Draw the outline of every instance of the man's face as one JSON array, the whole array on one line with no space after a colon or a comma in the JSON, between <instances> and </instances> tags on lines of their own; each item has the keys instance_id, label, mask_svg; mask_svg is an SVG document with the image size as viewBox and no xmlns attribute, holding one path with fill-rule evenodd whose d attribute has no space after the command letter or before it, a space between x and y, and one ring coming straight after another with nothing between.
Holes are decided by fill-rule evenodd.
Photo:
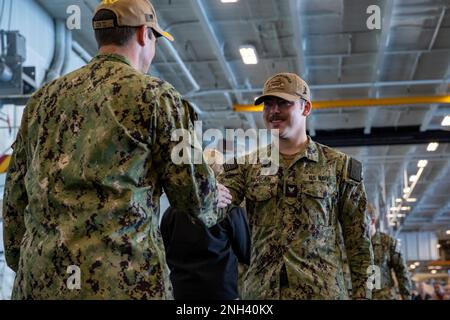
<instances>
[{"instance_id":1,"label":"man's face","mask_svg":"<svg viewBox=\"0 0 450 320\"><path fill-rule=\"evenodd\" d=\"M282 139L287 139L292 138L298 135L305 125L305 118L303 114L305 101L301 100L293 101L293 102L275 97L269 97L264 102L264 107L263 116L266 128L270 130L279 130L279 137Z\"/></svg>"}]
</instances>

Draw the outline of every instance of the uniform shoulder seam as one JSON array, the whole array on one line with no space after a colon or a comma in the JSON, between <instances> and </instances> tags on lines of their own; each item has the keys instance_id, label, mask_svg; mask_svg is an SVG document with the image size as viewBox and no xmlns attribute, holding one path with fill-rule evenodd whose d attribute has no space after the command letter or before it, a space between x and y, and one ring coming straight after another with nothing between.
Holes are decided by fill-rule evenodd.
<instances>
[{"instance_id":1,"label":"uniform shoulder seam","mask_svg":"<svg viewBox=\"0 0 450 320\"><path fill-rule=\"evenodd\" d=\"M344 160L346 157L350 157L350 156L336 149L326 145L319 143L315 142L318 147L318 149L321 149L321 151L326 150L330 153L333 153L343 158Z\"/></svg>"}]
</instances>

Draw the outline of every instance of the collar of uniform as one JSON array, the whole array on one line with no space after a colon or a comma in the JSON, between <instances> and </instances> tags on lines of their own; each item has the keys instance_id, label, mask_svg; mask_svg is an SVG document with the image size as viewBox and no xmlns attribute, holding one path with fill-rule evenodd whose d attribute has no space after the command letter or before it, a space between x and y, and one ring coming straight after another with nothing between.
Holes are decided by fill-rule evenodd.
<instances>
[{"instance_id":1,"label":"collar of uniform","mask_svg":"<svg viewBox=\"0 0 450 320\"><path fill-rule=\"evenodd\" d=\"M96 59L106 61L115 61L124 63L130 66L131 66L129 59L124 56L117 54L110 53L106 53L104 54L99 54L93 59Z\"/></svg>"},{"instance_id":2,"label":"collar of uniform","mask_svg":"<svg viewBox=\"0 0 450 320\"><path fill-rule=\"evenodd\" d=\"M305 158L316 163L319 162L319 157L317 145L308 135L308 138L307 147L292 160L289 167L290 167L295 164L295 163L301 159ZM272 144L268 146L270 154L272 151L277 149L274 144L273 142Z\"/></svg>"},{"instance_id":3,"label":"collar of uniform","mask_svg":"<svg viewBox=\"0 0 450 320\"><path fill-rule=\"evenodd\" d=\"M308 136L308 143L306 148L303 154L303 157L305 157L314 162L319 162L319 157L317 145L311 138L312 137Z\"/></svg>"},{"instance_id":4,"label":"collar of uniform","mask_svg":"<svg viewBox=\"0 0 450 320\"><path fill-rule=\"evenodd\" d=\"M316 143L308 136L308 140L306 148L295 157L291 163L291 165L297 162L298 160L306 158L307 159L314 162L318 162L319 160L318 151Z\"/></svg>"}]
</instances>

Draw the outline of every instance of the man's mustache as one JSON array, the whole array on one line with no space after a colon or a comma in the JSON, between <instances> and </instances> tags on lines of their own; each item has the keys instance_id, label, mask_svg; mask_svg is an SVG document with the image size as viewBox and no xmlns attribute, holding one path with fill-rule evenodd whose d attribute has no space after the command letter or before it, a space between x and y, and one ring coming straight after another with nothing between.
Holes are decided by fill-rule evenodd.
<instances>
[{"instance_id":1,"label":"man's mustache","mask_svg":"<svg viewBox=\"0 0 450 320\"><path fill-rule=\"evenodd\" d=\"M269 120L270 122L273 121L285 121L286 119L285 117L278 115L271 115L273 116L269 116Z\"/></svg>"}]
</instances>

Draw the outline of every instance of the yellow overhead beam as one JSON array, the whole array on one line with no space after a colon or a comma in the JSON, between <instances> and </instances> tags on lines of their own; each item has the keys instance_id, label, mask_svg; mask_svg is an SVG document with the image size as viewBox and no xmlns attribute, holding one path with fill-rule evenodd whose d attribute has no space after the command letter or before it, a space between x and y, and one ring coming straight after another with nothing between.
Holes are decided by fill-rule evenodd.
<instances>
[{"instance_id":1,"label":"yellow overhead beam","mask_svg":"<svg viewBox=\"0 0 450 320\"><path fill-rule=\"evenodd\" d=\"M8 172L7 171L10 163L11 157L10 155L2 155L4 156L0 156L0 174Z\"/></svg>"},{"instance_id":2,"label":"yellow overhead beam","mask_svg":"<svg viewBox=\"0 0 450 320\"><path fill-rule=\"evenodd\" d=\"M390 106L403 106L423 104L450 104L450 95L445 96L424 96L402 97L398 97L374 99L363 99L341 100L317 101L312 103L314 109L327 109L344 108L367 107ZM263 105L256 106L252 105L235 104L233 108L235 112L263 112Z\"/></svg>"}]
</instances>

